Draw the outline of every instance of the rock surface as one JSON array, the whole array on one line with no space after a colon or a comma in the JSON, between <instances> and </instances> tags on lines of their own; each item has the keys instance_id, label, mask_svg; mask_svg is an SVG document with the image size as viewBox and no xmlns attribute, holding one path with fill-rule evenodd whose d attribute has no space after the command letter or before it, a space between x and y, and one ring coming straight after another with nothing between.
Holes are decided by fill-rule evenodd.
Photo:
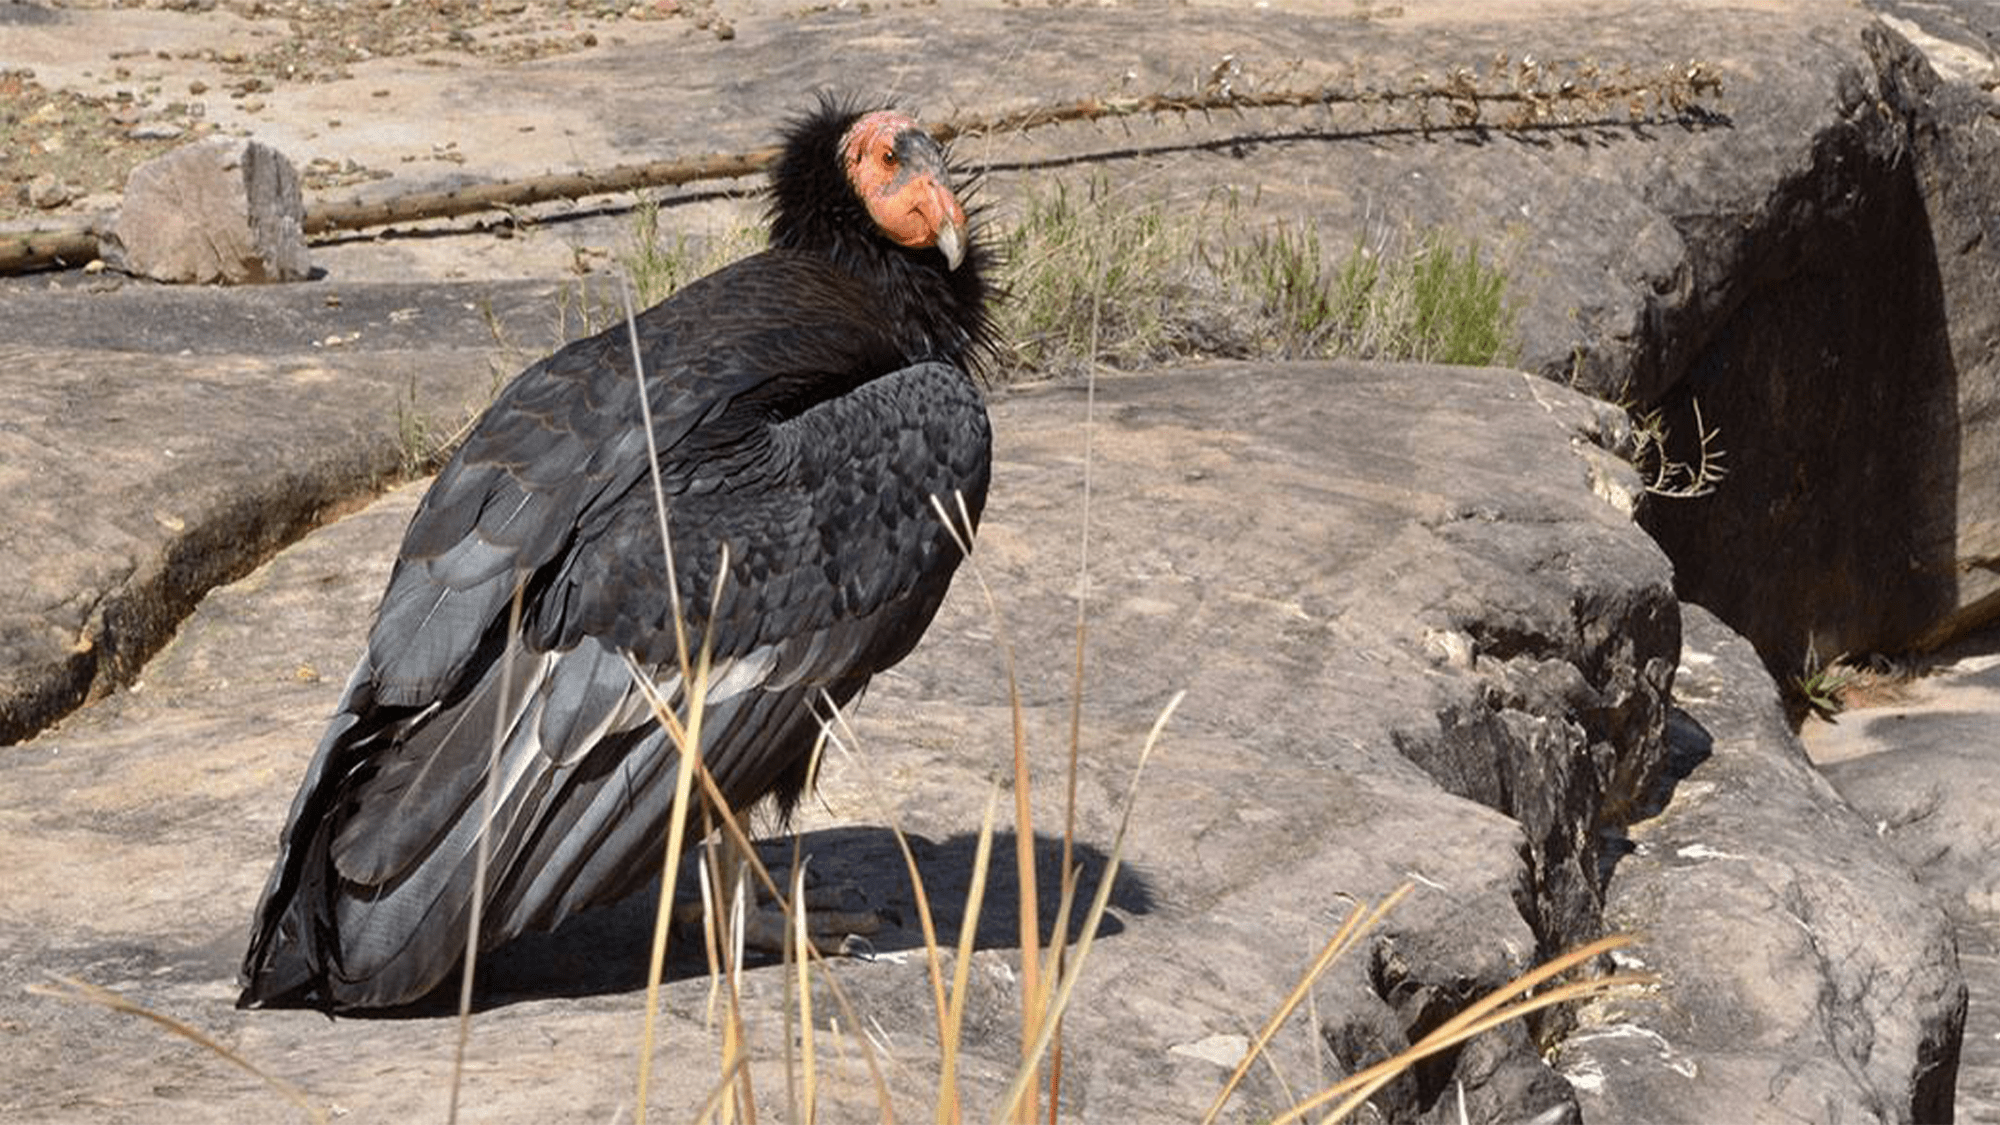
<instances>
[{"instance_id":1,"label":"rock surface","mask_svg":"<svg viewBox=\"0 0 2000 1125\"><path fill-rule=\"evenodd\" d=\"M1993 797L2000 792L2000 637L1989 632L1949 649L1922 678L1896 687L1840 714L1835 721L1810 720L1802 732L1807 751L1842 796L1925 885L1936 891L1956 924L1961 962L1975 997L1992 996L2000 986L2000 814ZM2000 1014L1989 1004L1974 1003L1967 1019L1959 1105L1963 1119L1985 1120L2000 1110Z\"/></svg>"},{"instance_id":2,"label":"rock surface","mask_svg":"<svg viewBox=\"0 0 2000 1125\"><path fill-rule=\"evenodd\" d=\"M496 308L536 347L549 339L539 322L552 300L550 287L389 286L262 291L246 301L221 293L142 289L84 297L62 293L20 294L7 299L10 338L0 348L0 478L9 505L0 526L0 553L15 561L12 579L0 594L0 743L18 741L83 702L131 679L208 589L246 573L284 544L381 485L486 402L508 357L481 313Z\"/></svg>"},{"instance_id":3,"label":"rock surface","mask_svg":"<svg viewBox=\"0 0 2000 1125\"><path fill-rule=\"evenodd\" d=\"M1517 372L1313 365L1200 369L1106 383L1097 405L1080 838L1099 863L1143 732L1172 691L1190 692L1142 789L1116 920L1101 939L1067 1037L1068 1108L1083 1119L1180 1118L1206 1102L1226 1072L1177 1048L1256 1024L1357 898L1376 898L1407 877L1425 885L1320 992L1318 1016L1344 1042L1395 1044L1568 939L1604 820L1603 783L1529 784L1586 770L1644 780L1660 768L1658 730L1675 644L1667 565L1633 525L1591 491L1592 463L1576 454L1601 407ZM246 918L293 784L354 653L416 490L409 489L322 531L207 600L137 689L94 706L0 759L0 831L13 856L0 904L0 987L13 992L45 970L79 974L182 1017L366 1120L431 1112L442 1097L450 1019L346 1020L228 1008ZM915 915L883 826L893 816L917 834L947 935L963 910L971 828L1008 753L1008 718L991 623L972 581L961 583L919 654L877 683L862 711L860 757L832 767L804 843L824 872L854 875L913 924ZM636 1034L648 909L631 903L494 961L496 1005L477 1022L472 1096L483 1120L538 1120L559 1104L594 1120L628 1097L626 1053L595 1054ZM997 486L976 560L1018 649L1044 832L1057 823L1074 599L1069 579L1085 441L1079 392L1052 389L999 404ZM36 997L22 1004L0 1047L11 1074L6 1114L50 1121L147 1117L168 1097L179 1120L229 1120L270 1097L252 1080L145 1026ZM1456 1114L1458 1082L1473 1120L1519 1119L1570 1098L1518 1028L1408 1089L1406 1111ZM968 1048L972 1104L990 1102L1010 1051L1012 893L994 889ZM930 1032L921 964L899 957L840 970L919 1078L897 1092L921 1100ZM671 1060L698 1059L702 980L669 989ZM660 1107L677 1115L707 1088L700 1062L669 1068ZM762 1036L775 1034L782 973L752 973ZM1253 1119L1280 1103L1279 1087L1258 1076L1237 1103ZM1278 1056L1295 1083L1318 1065L1293 1037ZM775 1049L758 1064L767 1098L783 1087ZM130 1061L114 1071L62 1061L114 1053ZM876 938L890 953L914 943L909 929Z\"/></svg>"},{"instance_id":4,"label":"rock surface","mask_svg":"<svg viewBox=\"0 0 2000 1125\"><path fill-rule=\"evenodd\" d=\"M1906 865L1815 771L1788 728L1777 692L1749 644L1700 607L1688 606L1669 737L1674 751L1672 799L1658 816L1630 827L1628 848L1610 874L1605 915L1609 928L1647 934L1652 942L1634 958L1663 978L1658 994L1591 1003L1558 1053L1557 1066L1576 1084L1586 1120L1629 1121L1944 1121L1952 1119L1967 998L1949 922L1935 897L1918 889Z\"/></svg>"},{"instance_id":5,"label":"rock surface","mask_svg":"<svg viewBox=\"0 0 2000 1125\"><path fill-rule=\"evenodd\" d=\"M303 228L304 205L298 173L282 152L256 141L217 138L186 145L140 165L129 177L105 259L115 267L164 282L237 284L298 281L311 272Z\"/></svg>"},{"instance_id":6,"label":"rock surface","mask_svg":"<svg viewBox=\"0 0 2000 1125\"><path fill-rule=\"evenodd\" d=\"M1406 5L1331 15L1319 3L1021 11L956 0L934 9L742 10L728 42L634 22L583 54L506 66L372 59L347 78L214 102L215 115L309 159L395 170L386 191L763 144L773 121L852 49L929 116L1201 84L1229 54L1245 87L1381 81L1529 57L1645 67L1705 59L1725 81L1720 111L1638 126L1623 117L1516 132L1344 110L1069 126L963 146L993 173L997 219L1053 177L1095 175L1183 203L1238 188L1265 221L1314 216L1328 245L1439 222L1508 249L1520 292L1524 366L1640 403L1701 401L1735 468L1728 489L1699 504L1649 506L1650 526L1673 546L1682 590L1708 598L1780 668L1811 632L1823 654L1972 620L1992 414L1981 406L1991 360L1979 94L1930 86L1922 64L1855 9L1806 3ZM1327 1053L1291 1033L1235 1111L1264 1118L1321 1068L1359 1066L1599 921L1598 869L1662 768L1664 699L1680 625L1661 559L1589 491L1631 503L1635 482L1579 436L1618 445L1601 410L1518 376L1334 370L1336 417L1272 406L1240 369L1108 388L1096 506L1083 820L1087 866L1101 863L1134 745L1174 687L1194 690L1144 791L1131 872L1071 1023L1068 1098L1077 1117L1193 1117L1221 1079L1229 1038L1253 1029L1350 902L1412 875L1430 882L1316 998ZM232 293L170 292L69 278L0 284L13 401L0 409L7 546L43 592L0 610L0 743L37 731L87 697L99 701L0 760L0 935L0 1070L32 1077L5 1092L0 1115L53 1120L264 1119L279 1103L207 1053L97 1011L17 996L47 969L77 973L185 1017L365 1120L440 1113L451 1030L441 1018L352 1022L228 1010L228 981L285 801L354 651L412 494L332 525L210 599L152 664L196 597L396 472L409 447L399 404L445 430L491 387L486 304L528 360L550 339L552 279L609 259L629 220L550 206L483 237L354 238L314 248L321 283ZM948 928L963 909L971 830L1009 743L989 623L966 585L923 650L869 696L863 762L835 770L805 846L911 916L882 799L915 831ZM629 1063L651 907L638 901L522 946L492 964L470 1095L483 1120L608 1119L629 1096ZM1063 758L1078 450L1076 391L1052 389L1001 406L1004 463L980 557L1021 651L1041 777ZM1740 1026L1794 1031L1795 1062L1772 1104L1827 1106L1853 1095L1893 1120L1941 1083L1939 1003L1888 1012L1849 977L1778 973L1855 999L1831 1024L1774 984ZM1564 1029L1503 1032L1390 1089L1380 1104L1397 1119L1460 1120L1500 1120L1565 1109L1572 1096L1538 1056ZM94 80L107 61L75 44L258 44L256 22L220 12L206 29L178 13L40 9L60 18L9 28L10 48L47 83ZM843 967L923 1094L933 1062L925 983L906 927L878 963ZM973 1104L991 1099L1011 1054L1012 920L989 902L973 979ZM1771 802L1837 824L1821 789L1773 748L1754 682L1704 725ZM673 986L663 1107L683 1115L715 1073L697 979ZM667 228L699 231L755 207L702 188L667 197ZM1745 919L1773 918L1762 866L1701 863ZM1906 927L1877 945L1931 954L1924 906L1886 889L1864 914ZM753 972L761 1059L780 1058L782 979ZM1930 421L1925 440L1855 456L1850 441ZM1664 942L1641 955L1711 989L1686 949ZM659 111L661 55L673 57L686 112ZM1631 908L1641 858L1613 867L1612 910ZM1693 1053L1717 1048L1669 1018L1659 1033ZM866 1113L865 1078L850 1076L836 1115ZM1865 1022L1881 1052L1837 1074L1818 1060L1859 1058ZM1681 1081L1639 1052L1646 1091ZM1756 574L1712 567L1721 553L1761 560ZM1799 878L1835 901L1842 881Z\"/></svg>"}]
</instances>

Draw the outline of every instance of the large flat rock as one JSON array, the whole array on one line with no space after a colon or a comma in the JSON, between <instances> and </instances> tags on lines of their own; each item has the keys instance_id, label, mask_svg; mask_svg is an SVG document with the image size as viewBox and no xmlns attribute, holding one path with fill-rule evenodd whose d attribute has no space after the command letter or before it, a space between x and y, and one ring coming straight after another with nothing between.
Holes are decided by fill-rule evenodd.
<instances>
[{"instance_id":1,"label":"large flat rock","mask_svg":"<svg viewBox=\"0 0 2000 1125\"><path fill-rule=\"evenodd\" d=\"M1602 844L1667 782L1666 691L1680 643L1666 560L1610 502L1633 478L1594 447L1609 419L1600 404L1513 371L1359 365L1208 367L1104 383L1087 433L1083 393L1057 387L999 403L996 489L975 561L999 608L995 619L968 573L916 655L878 682L861 709L859 754L835 762L799 828L817 871L857 882L905 921L876 939L882 959L836 967L878 1037L896 1052L891 1084L903 1107L927 1105L937 1057L909 890L885 825L910 829L947 936L963 918L974 825L1012 746L998 635L1015 652L1033 761L1039 852L1054 859L1078 591L1089 591L1078 838L1085 869L1099 872L1142 735L1173 691L1189 692L1141 789L1123 880L1067 1027L1065 1111L1081 1119L1179 1119L1207 1101L1226 1072L1214 1055L1262 1019L1351 906L1413 879L1420 889L1315 995L1321 1035L1287 1034L1232 1108L1237 1119L1265 1119L1319 1069L1356 1067L1595 925ZM312 534L242 581L214 591L135 689L99 702L0 760L0 825L12 873L0 893L0 988L10 994L51 972L77 975L185 1020L360 1120L436 1114L444 1102L454 1023L436 1010L388 1020L233 1010L233 970L285 805L352 659L418 485ZM651 906L641 898L490 957L466 1095L480 1120L608 1119L629 1104ZM142 1022L30 995L13 1006L0 1054L14 1081L0 1110L32 1120L235 1120L273 1112L272 1095L250 1077ZM1384 1095L1395 1119L1510 1120L1564 1107L1575 1097L1522 1028L1509 1028ZM1929 1059L1907 1046L1950 1008L1909 994L1905 1008L1867 1009L1876 1038L1812 1047L1835 1054L1769 1094L1775 1107L1864 1097L1900 1120ZM990 1106L1016 1051L1015 890L1003 879L983 915L966 1040L969 1104ZM684 1115L712 1083L715 1043L702 1021L709 987L685 954L667 991L656 1110ZM1618 1095L1661 1112L1768 1096L1736 1071L1703 1069L1690 1099L1681 1070L1618 1072ZM760 1098L781 1098L784 973L763 967L746 978ZM1658 1005L1707 993L1710 965L1664 934L1637 952L1676 971ZM1874 914L1909 935L1944 925L1926 897L1873 884ZM1824 785L1798 769L1760 777L1746 799L1823 801ZM1887 863L1865 825L1829 811L1836 833L1807 845ZM869 1113L869 1085L851 1058L825 1095L833 1117ZM1752 994L1735 1011L1782 1038L1796 1012ZM1769 886L1717 863L1710 893L1763 902ZM1085 454L1091 459L1088 584L1076 572ZM1702 837L1720 850L1755 848L1740 828ZM1795 967L1806 993L1822 971L1810 960Z\"/></svg>"},{"instance_id":2,"label":"large flat rock","mask_svg":"<svg viewBox=\"0 0 2000 1125\"><path fill-rule=\"evenodd\" d=\"M1438 1008L1518 972L1579 924L1573 867L1591 868L1606 774L1656 774L1666 683L1676 647L1666 563L1628 519L1593 492L1608 462L1579 454L1601 408L1522 373L1464 369L1306 365L1201 369L1105 384L1089 439L1079 392L1023 394L999 405L996 492L976 558L1020 663L1043 834L1059 823L1083 460L1094 459L1079 833L1087 862L1099 867L1142 734L1173 691L1189 693L1141 790L1124 883L1068 1029L1067 1089L1073 1111L1091 1119L1178 1117L1210 1096L1226 1071L1174 1048L1243 1032L1273 1006L1353 903L1415 878L1422 888L1318 996L1320 1019L1352 1041L1396 1041ZM183 1018L364 1120L434 1113L443 1098L453 1025L447 1017L357 1021L231 1009L233 967L288 798L354 653L416 491L414 486L310 536L243 580L214 592L134 689L94 705L0 760L0 827L11 869L0 900L0 988L11 996L46 972L74 973ZM962 911L971 832L1011 746L1001 660L976 581L961 582L923 647L872 689L860 713L861 754L834 764L802 827L818 866L858 878L915 924L884 818L916 832L948 934ZM609 1116L627 1098L650 911L640 902L495 957L490 1004L475 1026L471 1101L482 1121ZM255 1080L147 1025L33 996L15 1001L1 1044L8 1114L38 1120L235 1120L273 1104ZM898 1095L921 1103L933 1060L921 965L899 956L838 970L899 1049ZM968 1081L974 1106L991 1102L1010 1053L1012 896L998 889L984 926ZM1480 1121L1560 1104L1570 1096L1519 1030L1464 1058L1468 1102ZM677 1116L707 1090L702 979L672 985L660 1107ZM781 972L750 974L765 1097L778 1097ZM1250 1118L1269 1114L1281 1090L1259 1076L1237 1105ZM1302 1035L1279 1047L1292 1082L1316 1070ZM834 1096L857 1113L867 1086L854 1082ZM909 949L909 929L877 937L883 950ZM1448 1075L1404 1098L1435 1101Z\"/></svg>"}]
</instances>

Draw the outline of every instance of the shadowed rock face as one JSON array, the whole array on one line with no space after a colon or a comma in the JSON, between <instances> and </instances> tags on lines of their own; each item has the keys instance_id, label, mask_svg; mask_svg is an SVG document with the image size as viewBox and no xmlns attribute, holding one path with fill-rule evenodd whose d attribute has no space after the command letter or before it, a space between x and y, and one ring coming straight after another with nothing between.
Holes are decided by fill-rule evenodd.
<instances>
[{"instance_id":1,"label":"shadowed rock face","mask_svg":"<svg viewBox=\"0 0 2000 1125\"><path fill-rule=\"evenodd\" d=\"M1997 259L1993 210L2000 191L1990 172L2000 152L1986 122L1989 99L1972 87L1941 85L1918 53L1893 34L1871 27L1863 36L1868 52L1834 71L1837 123L1815 137L1808 157L1775 186L1756 220L1724 236L1710 220L1690 243L1694 257L1715 256L1728 294L1708 316L1685 323L1686 365L1657 399L1688 458L1697 417L1721 430L1729 476L1711 497L1650 508L1644 522L1676 559L1680 589L1751 638L1772 669L1789 675L1808 657L1930 647L1977 627L2000 606L1993 570L1980 561L1994 555L1991 482L1999 442L1990 428L2000 362L1994 351Z\"/></svg>"}]
</instances>

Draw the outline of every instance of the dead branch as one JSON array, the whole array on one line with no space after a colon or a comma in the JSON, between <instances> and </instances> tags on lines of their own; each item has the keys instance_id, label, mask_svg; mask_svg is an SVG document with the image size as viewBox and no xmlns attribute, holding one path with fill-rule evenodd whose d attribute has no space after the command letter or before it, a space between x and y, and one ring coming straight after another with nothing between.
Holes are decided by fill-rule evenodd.
<instances>
[{"instance_id":1,"label":"dead branch","mask_svg":"<svg viewBox=\"0 0 2000 1125\"><path fill-rule=\"evenodd\" d=\"M693 158L619 166L604 171L564 173L475 185L448 191L414 193L372 202L353 201L315 205L309 208L302 224L307 235L364 229L396 223L448 217L546 202L680 185L696 181L742 177L762 171L778 155L778 148L767 147L742 153L719 153Z\"/></svg>"},{"instance_id":2,"label":"dead branch","mask_svg":"<svg viewBox=\"0 0 2000 1125\"><path fill-rule=\"evenodd\" d=\"M1227 111L1346 106L1382 109L1413 108L1420 128L1433 129L1432 113L1442 105L1452 127L1512 129L1576 123L1622 106L1631 122L1670 119L1700 112L1699 98L1719 92L1721 83L1707 64L1696 62L1635 76L1628 68L1608 73L1592 62L1559 69L1526 57L1518 63L1502 56L1486 75L1455 67L1439 81L1420 74L1403 87L1342 87L1329 84L1307 89L1243 91L1216 80L1199 93L1094 98L1002 114L954 118L932 126L933 135L945 142L969 136L996 136L1075 121ZM759 149L472 185L447 191L419 192L373 201L324 202L308 207L303 223L306 235L321 235L574 199L748 176L763 171L779 154L774 146ZM42 231L0 236L0 274L85 263L98 255L99 226L76 230ZM1505 115L1487 122L1482 106L1506 107Z\"/></svg>"},{"instance_id":3,"label":"dead branch","mask_svg":"<svg viewBox=\"0 0 2000 1125\"><path fill-rule=\"evenodd\" d=\"M23 272L54 267L58 268L84 265L99 256L98 236L94 227L79 230L35 231L17 234L0 235L0 273Z\"/></svg>"}]
</instances>

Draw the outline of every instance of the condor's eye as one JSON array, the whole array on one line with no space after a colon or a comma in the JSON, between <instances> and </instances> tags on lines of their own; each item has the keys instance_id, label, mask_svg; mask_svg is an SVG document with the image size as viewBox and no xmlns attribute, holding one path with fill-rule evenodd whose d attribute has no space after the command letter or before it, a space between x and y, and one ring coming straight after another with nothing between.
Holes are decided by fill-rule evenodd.
<instances>
[{"instance_id":1,"label":"condor's eye","mask_svg":"<svg viewBox=\"0 0 2000 1125\"><path fill-rule=\"evenodd\" d=\"M898 157L893 149L885 149L882 155L882 161L885 166L894 167L898 161Z\"/></svg>"}]
</instances>

